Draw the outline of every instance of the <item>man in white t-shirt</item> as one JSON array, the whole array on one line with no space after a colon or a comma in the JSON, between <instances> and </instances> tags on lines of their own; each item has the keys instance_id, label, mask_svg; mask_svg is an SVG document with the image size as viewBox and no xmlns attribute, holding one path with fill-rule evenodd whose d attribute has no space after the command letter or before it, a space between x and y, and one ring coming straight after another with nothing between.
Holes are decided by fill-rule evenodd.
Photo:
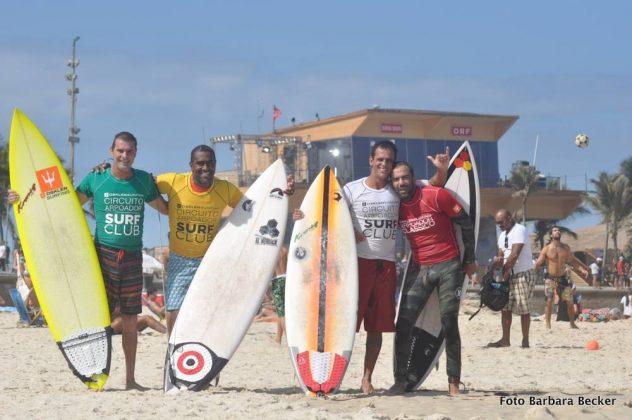
<instances>
[{"instance_id":1,"label":"man in white t-shirt","mask_svg":"<svg viewBox=\"0 0 632 420\"><path fill-rule=\"evenodd\" d=\"M522 337L522 348L529 348L530 308L530 302L533 292L535 277L533 270L532 252L527 230L524 226L515 222L507 209L499 209L495 216L495 222L501 230L498 240L498 254L494 261L497 267L502 267L502 273L504 280L509 282L510 290L508 303L502 311L502 338L498 341L489 343L487 347L510 347L510 331L512 320L512 314L519 315L521 319Z\"/></svg>"},{"instance_id":2,"label":"man in white t-shirt","mask_svg":"<svg viewBox=\"0 0 632 420\"><path fill-rule=\"evenodd\" d=\"M595 288L601 288L600 283L600 268L599 264L602 262L601 258L597 258L589 267L591 271L592 281L592 286Z\"/></svg>"},{"instance_id":3,"label":"man in white t-shirt","mask_svg":"<svg viewBox=\"0 0 632 420\"><path fill-rule=\"evenodd\" d=\"M359 282L359 294L357 324L357 332L363 322L367 335L364 368L361 390L366 394L373 394L372 375L382 346L382 332L395 332L395 291L396 287L395 240L398 223L400 197L391 186L390 177L397 154L397 149L394 143L387 141L381 141L372 146L369 162L371 170L369 176L350 182L343 187L351 211L357 243ZM443 185L447 177L447 170L449 163L449 152L428 158L437 169L437 174L429 181L434 185Z\"/></svg>"}]
</instances>

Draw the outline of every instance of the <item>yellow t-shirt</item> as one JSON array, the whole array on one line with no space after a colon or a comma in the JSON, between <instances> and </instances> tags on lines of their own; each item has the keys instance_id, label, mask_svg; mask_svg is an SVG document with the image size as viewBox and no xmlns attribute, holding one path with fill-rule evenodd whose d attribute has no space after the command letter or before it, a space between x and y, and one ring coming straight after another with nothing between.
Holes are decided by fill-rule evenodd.
<instances>
[{"instance_id":1,"label":"yellow t-shirt","mask_svg":"<svg viewBox=\"0 0 632 420\"><path fill-rule=\"evenodd\" d=\"M159 192L168 196L169 221L169 243L170 251L185 257L198 258L203 257L218 231L222 213L227 205L234 208L243 196L242 192L233 184L225 180L214 178L212 186L206 191L200 193L192 190L190 184L191 171L187 173L170 173L162 174L157 177L157 184Z\"/></svg>"}]
</instances>

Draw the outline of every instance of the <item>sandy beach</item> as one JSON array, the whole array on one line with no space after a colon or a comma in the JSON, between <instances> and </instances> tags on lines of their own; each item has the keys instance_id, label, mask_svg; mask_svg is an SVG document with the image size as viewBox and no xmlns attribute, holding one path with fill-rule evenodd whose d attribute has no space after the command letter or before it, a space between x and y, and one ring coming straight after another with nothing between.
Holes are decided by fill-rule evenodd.
<instances>
[{"instance_id":1,"label":"sandy beach","mask_svg":"<svg viewBox=\"0 0 632 420\"><path fill-rule=\"evenodd\" d=\"M377 393L371 396L359 394L365 333L357 334L351 364L339 393L327 399L304 397L294 378L287 350L272 343L275 323L254 323L234 357L221 374L220 386L199 393L182 392L174 396L165 396L162 391L162 376L166 337L153 331L140 334L136 379L151 390L144 392L124 390L124 366L120 336L114 336L111 376L104 393L89 392L71 373L46 328L16 328L17 314L0 312L0 334L3 350L0 354L0 418L83 418L90 417L126 419L149 418L265 418L314 419L334 418L357 419L445 419L493 419L602 418L619 419L632 417L632 363L630 359L632 319L602 323L578 323L580 330L570 330L568 323L554 321L552 332L546 332L542 316L532 318L531 349L521 349L519 319L515 316L512 328L512 348L486 349L487 342L500 338L500 316L485 309L471 321L466 320L479 303L469 298L462 307L460 325L463 347L463 381L468 389L456 398L448 397L444 358L419 391L401 396L388 395L385 391L392 383L392 335L387 333L374 378ZM585 351L585 342L597 339L603 347L597 351Z\"/></svg>"}]
</instances>

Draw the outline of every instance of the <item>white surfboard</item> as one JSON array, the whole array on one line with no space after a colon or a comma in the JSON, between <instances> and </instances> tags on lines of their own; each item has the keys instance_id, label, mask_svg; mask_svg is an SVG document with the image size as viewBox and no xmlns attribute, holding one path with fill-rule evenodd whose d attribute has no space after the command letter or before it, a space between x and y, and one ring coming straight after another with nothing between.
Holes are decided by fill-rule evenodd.
<instances>
[{"instance_id":1,"label":"white surfboard","mask_svg":"<svg viewBox=\"0 0 632 420\"><path fill-rule=\"evenodd\" d=\"M288 197L282 192L287 188L284 164L279 158L255 182L232 212L207 251L195 275L181 308L170 337L165 365L165 392L186 389L197 391L206 388L228 362L241 342L259 307L272 274L284 236L288 211Z\"/></svg>"},{"instance_id":2,"label":"white surfboard","mask_svg":"<svg viewBox=\"0 0 632 420\"><path fill-rule=\"evenodd\" d=\"M302 388L308 394L328 394L336 391L340 385L349 363L355 335L358 295L358 280L356 246L351 217L346 199L331 168L327 166L321 172L308 189L301 206L304 218L295 223L289 248L285 298L285 314L287 334L287 341L294 370Z\"/></svg>"},{"instance_id":3,"label":"white surfboard","mask_svg":"<svg viewBox=\"0 0 632 420\"><path fill-rule=\"evenodd\" d=\"M445 347L445 337L441 324L438 294L436 288L430 296L416 322L411 333L414 339L411 357L409 361L408 383L405 391L411 391L418 388L436 365ZM480 194L477 170L473 154L468 142L464 142L451 159L446 183L443 187L451 192L473 221L475 226L475 238L478 239L480 206ZM454 225L462 258L464 249L459 225ZM465 276L460 297L462 303L466 293L469 278ZM411 259L409 252L407 265L403 277L405 281ZM393 364L395 369L397 351L393 351ZM397 308L401 302L401 291L400 293ZM400 289L404 290L404 283Z\"/></svg>"}]
</instances>

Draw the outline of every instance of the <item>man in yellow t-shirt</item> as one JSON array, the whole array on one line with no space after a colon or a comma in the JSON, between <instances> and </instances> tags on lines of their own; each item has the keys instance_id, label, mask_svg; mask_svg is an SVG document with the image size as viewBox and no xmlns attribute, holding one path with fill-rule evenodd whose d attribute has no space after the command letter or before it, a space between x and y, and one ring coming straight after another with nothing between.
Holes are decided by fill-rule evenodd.
<instances>
[{"instance_id":1,"label":"man in yellow t-shirt","mask_svg":"<svg viewBox=\"0 0 632 420\"><path fill-rule=\"evenodd\" d=\"M159 175L156 180L159 192L167 195L170 232L169 237L169 258L167 280L165 287L166 293L166 309L167 333L171 332L184 298L202 258L219 230L221 216L226 206L235 207L243 196L238 187L228 181L215 178L216 158L213 149L205 145L200 145L191 150L190 173L167 173Z\"/></svg>"},{"instance_id":2,"label":"man in yellow t-shirt","mask_svg":"<svg viewBox=\"0 0 632 420\"><path fill-rule=\"evenodd\" d=\"M226 206L235 207L243 197L243 193L232 183L214 177L216 166L216 157L213 149L206 145L199 145L192 150L190 161L191 173L167 173L157 176L156 181L159 192L167 195L170 232L169 237L169 256L165 289L166 297L166 318L168 335L172 330L180 308L194 276L201 261L219 229L221 217ZM292 176L288 176L286 194L291 195L294 191L294 181Z\"/></svg>"}]
</instances>

